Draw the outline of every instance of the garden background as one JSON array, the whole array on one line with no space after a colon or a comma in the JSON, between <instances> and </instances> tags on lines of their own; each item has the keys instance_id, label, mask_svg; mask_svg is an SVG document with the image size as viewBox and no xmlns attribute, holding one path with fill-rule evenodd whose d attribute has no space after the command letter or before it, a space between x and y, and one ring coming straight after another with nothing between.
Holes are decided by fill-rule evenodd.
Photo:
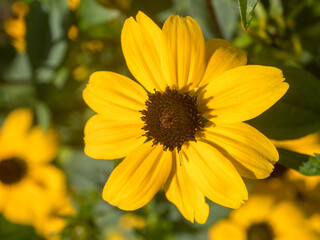
<instances>
[{"instance_id":1,"label":"garden background","mask_svg":"<svg viewBox=\"0 0 320 240\"><path fill-rule=\"evenodd\" d=\"M0 127L10 112L18 108L30 108L34 115L34 125L40 125L44 131L52 129L56 132L58 145L52 164L63 171L66 177L67 196L71 203L73 210L67 214L51 213L57 218L63 219L64 225L51 235L36 226L29 226L15 223L0 215L0 240L49 239L77 240L124 239L206 239L211 236L213 224L227 217L231 210L208 201L210 206L210 214L206 224L191 223L184 219L175 206L166 200L164 193L160 191L148 205L134 212L124 212L102 200L101 195L104 184L114 167L120 160L113 161L95 160L84 155L84 125L93 113L83 101L82 92L86 85L90 74L96 71L112 71L131 77L122 54L120 38L122 26L126 18L136 15L138 11L144 12L160 26L172 14L193 17L200 25L206 40L213 38L224 38L245 51L248 56L248 64L275 66L281 69L290 87L286 95L270 109L258 117L247 122L272 139L278 148L281 159L270 179L246 182L249 192L249 199L256 194L264 194L278 201L289 201L295 204L302 213L306 221L301 228L307 228L316 239L320 239L320 175L320 146L320 2L316 0L263 0L259 2L254 0L165 0L159 1L135 0L29 0L19 2L0 0Z\"/></svg>"}]
</instances>

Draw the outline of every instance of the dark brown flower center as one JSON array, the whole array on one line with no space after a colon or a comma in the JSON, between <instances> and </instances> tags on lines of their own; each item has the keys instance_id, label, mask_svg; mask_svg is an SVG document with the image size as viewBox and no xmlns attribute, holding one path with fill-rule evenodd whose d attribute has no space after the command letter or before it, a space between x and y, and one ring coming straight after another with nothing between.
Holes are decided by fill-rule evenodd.
<instances>
[{"instance_id":1,"label":"dark brown flower center","mask_svg":"<svg viewBox=\"0 0 320 240\"><path fill-rule=\"evenodd\" d=\"M197 97L191 97L188 92L182 94L175 90L167 88L164 94L155 90L155 94L148 94L148 99L145 103L147 109L140 112L144 115L140 118L146 123L142 129L145 130L145 135L153 140L153 146L159 143L163 145L164 149L172 151L176 148L179 151L184 143L191 141L196 141L195 136L196 132L202 129L205 124L201 114L198 110Z\"/></svg>"},{"instance_id":2,"label":"dark brown flower center","mask_svg":"<svg viewBox=\"0 0 320 240\"><path fill-rule=\"evenodd\" d=\"M9 158L11 159L0 160L0 181L4 184L10 185L18 182L26 175L27 171L27 167L26 162L22 160L17 158Z\"/></svg>"},{"instance_id":3,"label":"dark brown flower center","mask_svg":"<svg viewBox=\"0 0 320 240\"><path fill-rule=\"evenodd\" d=\"M247 239L250 240L274 240L275 237L274 232L271 226L266 222L262 222L260 223L256 223L251 225L247 231Z\"/></svg>"}]
</instances>

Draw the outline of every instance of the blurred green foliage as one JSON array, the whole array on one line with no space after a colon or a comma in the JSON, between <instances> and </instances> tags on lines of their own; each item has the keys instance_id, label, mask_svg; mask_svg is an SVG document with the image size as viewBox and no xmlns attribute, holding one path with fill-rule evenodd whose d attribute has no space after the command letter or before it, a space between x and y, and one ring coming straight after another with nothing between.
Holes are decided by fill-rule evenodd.
<instances>
[{"instance_id":1,"label":"blurred green foliage","mask_svg":"<svg viewBox=\"0 0 320 240\"><path fill-rule=\"evenodd\" d=\"M239 0L239 4L232 0L166 0L162 1L132 0L129 4L122 0L82 0L79 7L73 11L69 9L66 0L25 0L30 9L26 19L27 32L26 37L27 47L25 53L16 53L1 23L0 42L0 120L15 107L29 107L34 110L37 122L45 128L52 126L60 133L61 150L55 162L67 175L69 186L78 213L63 232L62 236L64 240L71 239L89 240L102 239L117 230L117 223L123 212L101 200L102 188L114 166L112 161L93 160L83 154L83 129L86 122L93 112L86 107L81 94L91 72L102 70L108 70L130 76L121 51L120 36L123 23L128 16L135 16L140 9L161 25L170 14L190 15L199 23L207 40L214 37L224 37L247 52L249 63L276 66L282 69L286 80L291 85L288 93L271 109L249 123L271 138L280 140L298 138L320 129L320 2L316 0L293 0L289 1L273 0ZM210 215L206 224L202 225L188 223L173 205L166 200L163 192L160 192L152 202L135 213L147 219L148 224L146 228L125 233L128 238L134 236L140 239L206 239L208 227L228 214L229 209L210 203ZM319 175L319 154L314 158L280 149L280 162L285 165L294 168L307 175ZM0 240L39 239L31 228L12 224L0 218ZM11 17L11 1L0 1L1 22ZM70 38L70 28L75 25L76 33Z\"/></svg>"}]
</instances>

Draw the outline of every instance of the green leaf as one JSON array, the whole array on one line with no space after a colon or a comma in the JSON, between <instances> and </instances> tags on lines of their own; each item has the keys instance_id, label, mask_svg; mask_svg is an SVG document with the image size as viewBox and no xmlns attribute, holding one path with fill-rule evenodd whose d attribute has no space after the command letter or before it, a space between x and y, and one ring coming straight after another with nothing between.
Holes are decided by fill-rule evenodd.
<instances>
[{"instance_id":1,"label":"green leaf","mask_svg":"<svg viewBox=\"0 0 320 240\"><path fill-rule=\"evenodd\" d=\"M120 15L119 11L112 9L108 9L101 7L101 5L95 1L87 0L86 1L82 1L77 12L79 19L79 27L81 31L85 31L89 30L94 26L100 24L105 24L106 26L106 23L119 17Z\"/></svg>"},{"instance_id":2,"label":"green leaf","mask_svg":"<svg viewBox=\"0 0 320 240\"><path fill-rule=\"evenodd\" d=\"M310 176L320 175L320 154L315 154L315 157L313 157L306 155L282 149L278 149L279 155L280 155L279 162L281 164L289 168L295 169L296 170L305 175Z\"/></svg>"},{"instance_id":3,"label":"green leaf","mask_svg":"<svg viewBox=\"0 0 320 240\"><path fill-rule=\"evenodd\" d=\"M31 65L27 55L24 53L20 54L16 54L16 55L13 60L5 71L4 73L4 77L7 81L14 82L30 82L32 77Z\"/></svg>"},{"instance_id":4,"label":"green leaf","mask_svg":"<svg viewBox=\"0 0 320 240\"><path fill-rule=\"evenodd\" d=\"M35 110L35 111L38 122L44 131L48 130L49 127L51 122L51 112L47 105L41 102L40 102L36 105Z\"/></svg>"},{"instance_id":5,"label":"green leaf","mask_svg":"<svg viewBox=\"0 0 320 240\"><path fill-rule=\"evenodd\" d=\"M253 11L259 0L238 0L239 7L241 19L244 27L246 30L249 25L252 18L252 15Z\"/></svg>"},{"instance_id":6,"label":"green leaf","mask_svg":"<svg viewBox=\"0 0 320 240\"><path fill-rule=\"evenodd\" d=\"M39 236L38 236L33 228L29 226L20 225L12 223L6 220L0 215L0 239L3 240L19 240L23 239L34 240L43 240L45 239Z\"/></svg>"},{"instance_id":7,"label":"green leaf","mask_svg":"<svg viewBox=\"0 0 320 240\"><path fill-rule=\"evenodd\" d=\"M320 175L320 154L315 154L315 157L309 157L309 159L308 161L303 163L302 166L300 166L299 170L302 174L311 176Z\"/></svg>"},{"instance_id":8,"label":"green leaf","mask_svg":"<svg viewBox=\"0 0 320 240\"><path fill-rule=\"evenodd\" d=\"M248 121L248 123L261 131L269 137L277 140L294 139L302 137L319 130L320 126L320 80L316 78L308 72L297 68L290 67L288 68L283 68L284 76L286 79L290 86L288 91L280 101L263 114L252 120Z\"/></svg>"},{"instance_id":9,"label":"green leaf","mask_svg":"<svg viewBox=\"0 0 320 240\"><path fill-rule=\"evenodd\" d=\"M307 155L301 154L287 150L282 149L278 149L279 155L279 163L289 168L295 169L295 170L299 171L301 166L303 166L304 163L308 162L309 158L309 156Z\"/></svg>"},{"instance_id":10,"label":"green leaf","mask_svg":"<svg viewBox=\"0 0 320 240\"><path fill-rule=\"evenodd\" d=\"M12 109L18 107L24 107L22 106L28 107L32 106L33 103L35 99L35 91L32 85L26 84L0 84L0 108L3 109Z\"/></svg>"}]
</instances>

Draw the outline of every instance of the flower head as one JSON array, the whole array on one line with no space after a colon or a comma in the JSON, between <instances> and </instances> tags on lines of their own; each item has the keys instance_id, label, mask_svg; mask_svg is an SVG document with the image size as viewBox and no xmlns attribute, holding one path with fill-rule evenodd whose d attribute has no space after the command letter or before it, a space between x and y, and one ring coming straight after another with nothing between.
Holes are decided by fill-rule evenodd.
<instances>
[{"instance_id":1,"label":"flower head","mask_svg":"<svg viewBox=\"0 0 320 240\"><path fill-rule=\"evenodd\" d=\"M312 240L318 239L307 226L308 221L304 216L299 207L292 202L288 201L276 202L271 196L255 195L250 198L246 204L239 209L232 211L228 219L221 220L210 228L209 233L209 239L220 240L228 239L247 240L261 240L299 239Z\"/></svg>"},{"instance_id":2,"label":"flower head","mask_svg":"<svg viewBox=\"0 0 320 240\"><path fill-rule=\"evenodd\" d=\"M56 138L56 134L51 130L46 133L38 126L31 128L32 118L32 114L30 110L26 109L17 109L10 113L5 120L0 129L0 212L10 221L23 224L32 224L34 220L35 214L46 213L48 206L48 201L64 176L57 168L47 164L52 161L57 149Z\"/></svg>"},{"instance_id":3,"label":"flower head","mask_svg":"<svg viewBox=\"0 0 320 240\"><path fill-rule=\"evenodd\" d=\"M272 172L274 163L278 161L278 153L270 141L257 130L243 122L257 116L269 108L283 96L289 87L284 81L281 70L273 67L246 65L247 60L244 52L223 39L213 39L205 42L201 29L192 17L169 16L162 29L140 11L135 18L127 18L122 31L121 40L124 56L129 69L140 85L124 76L111 72L96 72L92 74L83 95L85 102L97 113L88 121L85 128L85 153L92 158L108 159L125 158L112 172L103 190L103 198L111 204L125 210L132 210L142 207L149 202L163 185L167 198L176 205L187 220L204 223L208 217L209 209L205 197L221 205L237 209L247 198L247 191L241 176L249 178L265 178Z\"/></svg>"}]
</instances>

